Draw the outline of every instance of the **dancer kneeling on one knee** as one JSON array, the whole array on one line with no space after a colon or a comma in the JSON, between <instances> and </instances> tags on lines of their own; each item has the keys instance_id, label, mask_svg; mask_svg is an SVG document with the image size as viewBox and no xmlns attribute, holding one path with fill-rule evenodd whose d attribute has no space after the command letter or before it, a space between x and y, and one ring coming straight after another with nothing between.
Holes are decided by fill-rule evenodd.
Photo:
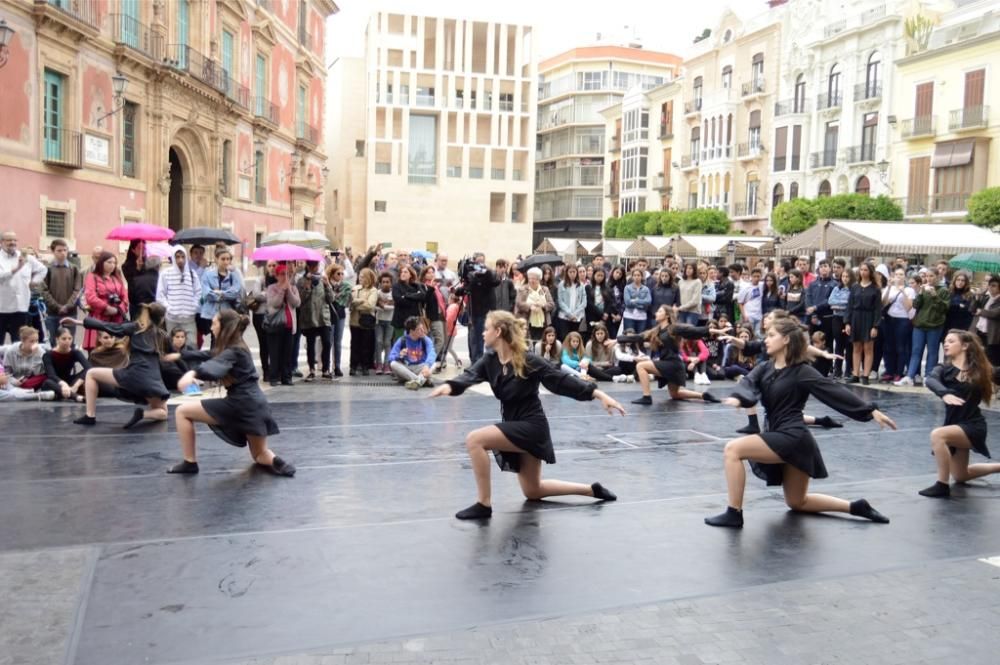
<instances>
[{"instance_id":1,"label":"dancer kneeling on one knee","mask_svg":"<svg viewBox=\"0 0 1000 665\"><path fill-rule=\"evenodd\" d=\"M163 326L166 311L160 303L143 304L135 321L120 323L109 323L88 317L81 322L71 318L63 318L60 325L82 325L87 329L97 330L118 337L129 337L130 352L128 366L119 369L103 368L92 368L87 371L84 382L86 411L84 416L76 419L74 423L88 426L96 424L96 402L102 385L111 388L119 398L149 407L144 411L141 407L135 410L131 419L123 427L127 430L142 420L163 421L167 420L167 400L170 394L161 377L160 359L168 350L168 338Z\"/></svg>"},{"instance_id":2,"label":"dancer kneeling on one knee","mask_svg":"<svg viewBox=\"0 0 1000 665\"><path fill-rule=\"evenodd\" d=\"M945 425L931 431L931 446L938 466L938 479L935 484L919 492L923 496L941 498L950 496L949 478L953 477L959 483L991 474L1000 473L1000 463L969 464L970 449L985 456L990 456L986 443L987 425L979 406L984 401L989 405L994 392L993 381L1000 382L1000 369L991 368L981 343L977 336L967 331L956 329L949 331L944 340L945 365L937 365L925 382L926 386L946 404Z\"/></svg>"},{"instance_id":3,"label":"dancer kneeling on one knee","mask_svg":"<svg viewBox=\"0 0 1000 665\"><path fill-rule=\"evenodd\" d=\"M590 496L601 500L612 501L618 497L599 483L588 485L541 478L541 462L556 463L548 423L538 395L540 383L553 393L582 401L598 399L609 412L626 413L618 402L590 383L563 371L536 355L526 351L527 324L506 311L493 311L488 314L483 334L484 344L493 351L486 354L461 375L434 390L430 397L462 394L467 388L484 381L489 383L495 396L501 401L502 422L470 432L465 439L477 486L478 502L456 514L457 519L484 519L492 516L489 452L493 452L501 469L517 473L525 497L530 500L539 500L549 496L572 495Z\"/></svg>"},{"instance_id":4,"label":"dancer kneeling on one knee","mask_svg":"<svg viewBox=\"0 0 1000 665\"><path fill-rule=\"evenodd\" d=\"M830 496L808 493L809 478L824 478L828 475L818 445L803 421L803 408L810 395L843 414L860 421L874 420L881 426L896 428L895 423L872 403L865 402L845 387L822 375L807 363L808 338L796 320L786 318L776 320L767 330L765 342L769 360L758 365L733 388L732 397L723 400L728 405L747 408L760 401L767 411L767 431L728 441L724 455L729 504L726 512L704 520L711 526L743 527L742 506L746 480L744 460L749 461L753 472L771 485L782 485L787 505L794 510L806 512L844 512L881 523L889 523L888 519L862 498L852 502Z\"/></svg>"},{"instance_id":5,"label":"dancer kneeling on one knee","mask_svg":"<svg viewBox=\"0 0 1000 665\"><path fill-rule=\"evenodd\" d=\"M178 388L182 393L197 380L221 382L226 388L226 397L186 403L176 408L175 419L184 460L170 469L168 473L191 474L197 473L195 423L206 423L214 433L228 443L238 447L249 446L251 456L256 463L277 475L291 477L295 472L295 467L274 454L267 446L267 437L278 433L279 429L272 417L269 405L258 384L259 380L251 354L243 339L243 334L251 319L232 310L224 310L216 314L211 323L213 346L211 351L185 351L182 356L187 362L201 362L197 370L188 371L178 382Z\"/></svg>"}]
</instances>

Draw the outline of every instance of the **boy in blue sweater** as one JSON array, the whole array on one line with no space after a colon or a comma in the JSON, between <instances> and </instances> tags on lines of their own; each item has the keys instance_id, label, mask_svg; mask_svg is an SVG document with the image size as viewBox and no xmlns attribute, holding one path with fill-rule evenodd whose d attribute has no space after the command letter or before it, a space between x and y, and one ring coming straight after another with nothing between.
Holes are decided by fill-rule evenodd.
<instances>
[{"instance_id":1,"label":"boy in blue sweater","mask_svg":"<svg viewBox=\"0 0 1000 665\"><path fill-rule=\"evenodd\" d=\"M407 389L416 390L423 386L433 386L431 379L432 367L436 359L435 349L424 325L418 317L412 316L404 321L405 334L396 341L391 350L388 358L392 372L400 380L404 382Z\"/></svg>"}]
</instances>

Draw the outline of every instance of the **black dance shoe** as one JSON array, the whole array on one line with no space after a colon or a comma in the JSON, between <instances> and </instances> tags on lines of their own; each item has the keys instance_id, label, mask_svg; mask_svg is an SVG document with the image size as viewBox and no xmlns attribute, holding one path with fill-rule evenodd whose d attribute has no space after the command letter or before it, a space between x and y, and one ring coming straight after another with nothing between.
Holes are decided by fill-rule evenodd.
<instances>
[{"instance_id":1,"label":"black dance shoe","mask_svg":"<svg viewBox=\"0 0 1000 665\"><path fill-rule=\"evenodd\" d=\"M477 502L471 506L456 513L455 517L460 520L490 519L492 515L492 507Z\"/></svg>"},{"instance_id":2,"label":"black dance shoe","mask_svg":"<svg viewBox=\"0 0 1000 665\"><path fill-rule=\"evenodd\" d=\"M950 497L950 488L948 484L940 481L936 481L935 484L918 492L922 496L933 498L946 498Z\"/></svg>"},{"instance_id":3,"label":"black dance shoe","mask_svg":"<svg viewBox=\"0 0 1000 665\"><path fill-rule=\"evenodd\" d=\"M725 512L715 516L705 518L704 521L707 525L721 527L742 528L744 524L743 519L742 510L738 510L732 507L727 507Z\"/></svg>"},{"instance_id":4,"label":"black dance shoe","mask_svg":"<svg viewBox=\"0 0 1000 665\"><path fill-rule=\"evenodd\" d=\"M643 405L652 405L652 399L650 395L644 395L639 398L631 401L632 404Z\"/></svg>"},{"instance_id":5,"label":"black dance shoe","mask_svg":"<svg viewBox=\"0 0 1000 665\"><path fill-rule=\"evenodd\" d=\"M594 498L604 501L617 501L617 495L603 486L599 482L595 482L591 486Z\"/></svg>"},{"instance_id":6,"label":"black dance shoe","mask_svg":"<svg viewBox=\"0 0 1000 665\"><path fill-rule=\"evenodd\" d=\"M867 500L862 498L850 503L850 514L864 518L876 523L887 524L890 522L889 518L882 514L871 506Z\"/></svg>"}]
</instances>

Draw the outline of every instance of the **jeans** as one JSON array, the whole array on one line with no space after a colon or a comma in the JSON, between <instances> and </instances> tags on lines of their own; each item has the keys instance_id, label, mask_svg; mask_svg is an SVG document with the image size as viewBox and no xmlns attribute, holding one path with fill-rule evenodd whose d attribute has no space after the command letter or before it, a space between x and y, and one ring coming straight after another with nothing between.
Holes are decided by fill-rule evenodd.
<instances>
[{"instance_id":1,"label":"jeans","mask_svg":"<svg viewBox=\"0 0 1000 665\"><path fill-rule=\"evenodd\" d=\"M912 380L919 372L925 345L927 349L927 359L922 376L928 377L938 363L939 346L943 335L943 328L923 329L914 327L912 334L912 346L908 376Z\"/></svg>"},{"instance_id":2,"label":"jeans","mask_svg":"<svg viewBox=\"0 0 1000 665\"><path fill-rule=\"evenodd\" d=\"M894 377L898 377L908 373L908 363L910 359L913 334L912 323L908 317L888 317L885 329L887 334L884 344L884 358L886 373Z\"/></svg>"},{"instance_id":3,"label":"jeans","mask_svg":"<svg viewBox=\"0 0 1000 665\"><path fill-rule=\"evenodd\" d=\"M434 344L435 352L438 357L442 357L441 356L445 341L444 326L444 321L432 321L429 334Z\"/></svg>"},{"instance_id":4,"label":"jeans","mask_svg":"<svg viewBox=\"0 0 1000 665\"><path fill-rule=\"evenodd\" d=\"M315 356L315 343L317 338L320 340L322 357L320 362L323 373L330 373L331 345L331 327L327 326L322 327L306 329L302 331L306 343L307 363L310 373L313 373L317 363Z\"/></svg>"},{"instance_id":5,"label":"jeans","mask_svg":"<svg viewBox=\"0 0 1000 665\"><path fill-rule=\"evenodd\" d=\"M622 333L628 329L632 329L634 334L639 334L643 332L647 329L647 319L639 319L623 318L622 322L623 324Z\"/></svg>"},{"instance_id":6,"label":"jeans","mask_svg":"<svg viewBox=\"0 0 1000 665\"><path fill-rule=\"evenodd\" d=\"M374 361L377 366L381 364L388 364L388 359L389 353L393 345L393 327L390 321L379 321L376 325L374 332Z\"/></svg>"},{"instance_id":7,"label":"jeans","mask_svg":"<svg viewBox=\"0 0 1000 665\"><path fill-rule=\"evenodd\" d=\"M341 366L342 356L343 336L347 321L345 317L339 317L331 327L333 352L333 368L338 371Z\"/></svg>"},{"instance_id":8,"label":"jeans","mask_svg":"<svg viewBox=\"0 0 1000 665\"><path fill-rule=\"evenodd\" d=\"M678 322L695 326L697 326L701 315L698 312L682 311L678 313Z\"/></svg>"},{"instance_id":9,"label":"jeans","mask_svg":"<svg viewBox=\"0 0 1000 665\"><path fill-rule=\"evenodd\" d=\"M411 381L416 381L422 385L428 380L419 373L428 365L421 364L419 365L407 365L399 361L394 361L390 364L390 368L395 376L400 380L406 382Z\"/></svg>"},{"instance_id":10,"label":"jeans","mask_svg":"<svg viewBox=\"0 0 1000 665\"><path fill-rule=\"evenodd\" d=\"M6 337L9 333L11 343L19 343L20 339L19 334L19 329L23 326L29 325L29 316L27 312L12 312L10 313L0 313L0 344L5 344Z\"/></svg>"},{"instance_id":11,"label":"jeans","mask_svg":"<svg viewBox=\"0 0 1000 665\"><path fill-rule=\"evenodd\" d=\"M470 364L475 362L484 354L484 346L483 335L485 328L486 316L470 316L469 340Z\"/></svg>"}]
</instances>

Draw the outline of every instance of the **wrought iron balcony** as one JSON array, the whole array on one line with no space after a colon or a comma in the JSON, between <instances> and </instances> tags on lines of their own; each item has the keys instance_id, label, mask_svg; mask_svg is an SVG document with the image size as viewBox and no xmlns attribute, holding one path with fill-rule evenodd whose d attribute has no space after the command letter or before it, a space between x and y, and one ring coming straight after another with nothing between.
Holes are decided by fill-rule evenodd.
<instances>
[{"instance_id":1,"label":"wrought iron balcony","mask_svg":"<svg viewBox=\"0 0 1000 665\"><path fill-rule=\"evenodd\" d=\"M798 100L792 99L775 102L775 109L774 113L776 117L786 115L804 113L809 113L808 102L803 99Z\"/></svg>"},{"instance_id":2,"label":"wrought iron balcony","mask_svg":"<svg viewBox=\"0 0 1000 665\"><path fill-rule=\"evenodd\" d=\"M238 105L247 110L251 109L253 97L249 88L236 82L235 79L231 79L230 82L228 96Z\"/></svg>"},{"instance_id":3,"label":"wrought iron balcony","mask_svg":"<svg viewBox=\"0 0 1000 665\"><path fill-rule=\"evenodd\" d=\"M951 111L949 115L949 131L960 131L968 129L973 129L984 128L988 126L989 106L979 105L977 106L970 106Z\"/></svg>"},{"instance_id":4,"label":"wrought iron balcony","mask_svg":"<svg viewBox=\"0 0 1000 665\"><path fill-rule=\"evenodd\" d=\"M230 83L229 73L217 62L205 56L195 49L187 45L181 44L171 44L166 47L165 65L179 71L186 72L196 79L221 92L228 94Z\"/></svg>"},{"instance_id":5,"label":"wrought iron balcony","mask_svg":"<svg viewBox=\"0 0 1000 665\"><path fill-rule=\"evenodd\" d=\"M668 128L665 123L661 123L658 138L661 140L665 140L673 138L674 134L672 128Z\"/></svg>"},{"instance_id":6,"label":"wrought iron balcony","mask_svg":"<svg viewBox=\"0 0 1000 665\"><path fill-rule=\"evenodd\" d=\"M815 169L832 168L836 166L837 160L837 150L824 150L811 153L810 158L810 168Z\"/></svg>"},{"instance_id":7,"label":"wrought iron balcony","mask_svg":"<svg viewBox=\"0 0 1000 665\"><path fill-rule=\"evenodd\" d=\"M319 139L319 129L303 122L297 123L296 142L304 147L311 149L315 149L318 145Z\"/></svg>"},{"instance_id":8,"label":"wrought iron balcony","mask_svg":"<svg viewBox=\"0 0 1000 665\"><path fill-rule=\"evenodd\" d=\"M758 142L752 142L750 143L742 143L738 145L737 155L738 159L742 160L757 159L762 155L764 148L762 144Z\"/></svg>"},{"instance_id":9,"label":"wrought iron balcony","mask_svg":"<svg viewBox=\"0 0 1000 665\"><path fill-rule=\"evenodd\" d=\"M751 81L743 83L741 89L741 97L747 97L762 94L765 92L765 79L761 76Z\"/></svg>"},{"instance_id":10,"label":"wrought iron balcony","mask_svg":"<svg viewBox=\"0 0 1000 665\"><path fill-rule=\"evenodd\" d=\"M131 16L123 14L112 14L110 17L115 45L126 47L132 51L142 54L153 60L158 61L162 59L164 50L164 40L162 36L153 32L148 26L140 22Z\"/></svg>"},{"instance_id":11,"label":"wrought iron balcony","mask_svg":"<svg viewBox=\"0 0 1000 665\"><path fill-rule=\"evenodd\" d=\"M860 101L880 99L882 95L882 83L877 81L871 82L860 83L855 86L854 95L854 101Z\"/></svg>"},{"instance_id":12,"label":"wrought iron balcony","mask_svg":"<svg viewBox=\"0 0 1000 665\"><path fill-rule=\"evenodd\" d=\"M927 137L933 137L936 132L936 116L932 115L925 115L903 120L900 125L901 136L907 139Z\"/></svg>"},{"instance_id":13,"label":"wrought iron balcony","mask_svg":"<svg viewBox=\"0 0 1000 665\"><path fill-rule=\"evenodd\" d=\"M686 115L694 114L700 112L702 107L702 98L700 97L695 98L695 99L685 102L684 109Z\"/></svg>"},{"instance_id":14,"label":"wrought iron balcony","mask_svg":"<svg viewBox=\"0 0 1000 665\"><path fill-rule=\"evenodd\" d=\"M847 149L847 164L857 164L875 161L875 144L864 144L857 146L852 146Z\"/></svg>"},{"instance_id":15,"label":"wrought iron balcony","mask_svg":"<svg viewBox=\"0 0 1000 665\"><path fill-rule=\"evenodd\" d=\"M40 16L51 15L48 8L53 8L64 17L82 24L91 29L100 30L101 14L100 7L101 3L97 0L34 0L35 14Z\"/></svg>"},{"instance_id":16,"label":"wrought iron balcony","mask_svg":"<svg viewBox=\"0 0 1000 665\"><path fill-rule=\"evenodd\" d=\"M609 142L609 152L619 152L621 149L621 137L616 135L617 136L612 136Z\"/></svg>"},{"instance_id":17,"label":"wrought iron balcony","mask_svg":"<svg viewBox=\"0 0 1000 665\"><path fill-rule=\"evenodd\" d=\"M835 91L833 92L823 93L817 96L817 110L822 110L840 108L842 105L843 94L839 91Z\"/></svg>"},{"instance_id":18,"label":"wrought iron balcony","mask_svg":"<svg viewBox=\"0 0 1000 665\"><path fill-rule=\"evenodd\" d=\"M697 168L699 164L699 154L696 152L689 155L685 155L681 157L681 169L686 170L690 169Z\"/></svg>"},{"instance_id":19,"label":"wrought iron balcony","mask_svg":"<svg viewBox=\"0 0 1000 665\"><path fill-rule=\"evenodd\" d=\"M258 119L277 127L279 123L279 109L277 105L270 102L266 97L257 95L254 99L254 113L255 119Z\"/></svg>"}]
</instances>

